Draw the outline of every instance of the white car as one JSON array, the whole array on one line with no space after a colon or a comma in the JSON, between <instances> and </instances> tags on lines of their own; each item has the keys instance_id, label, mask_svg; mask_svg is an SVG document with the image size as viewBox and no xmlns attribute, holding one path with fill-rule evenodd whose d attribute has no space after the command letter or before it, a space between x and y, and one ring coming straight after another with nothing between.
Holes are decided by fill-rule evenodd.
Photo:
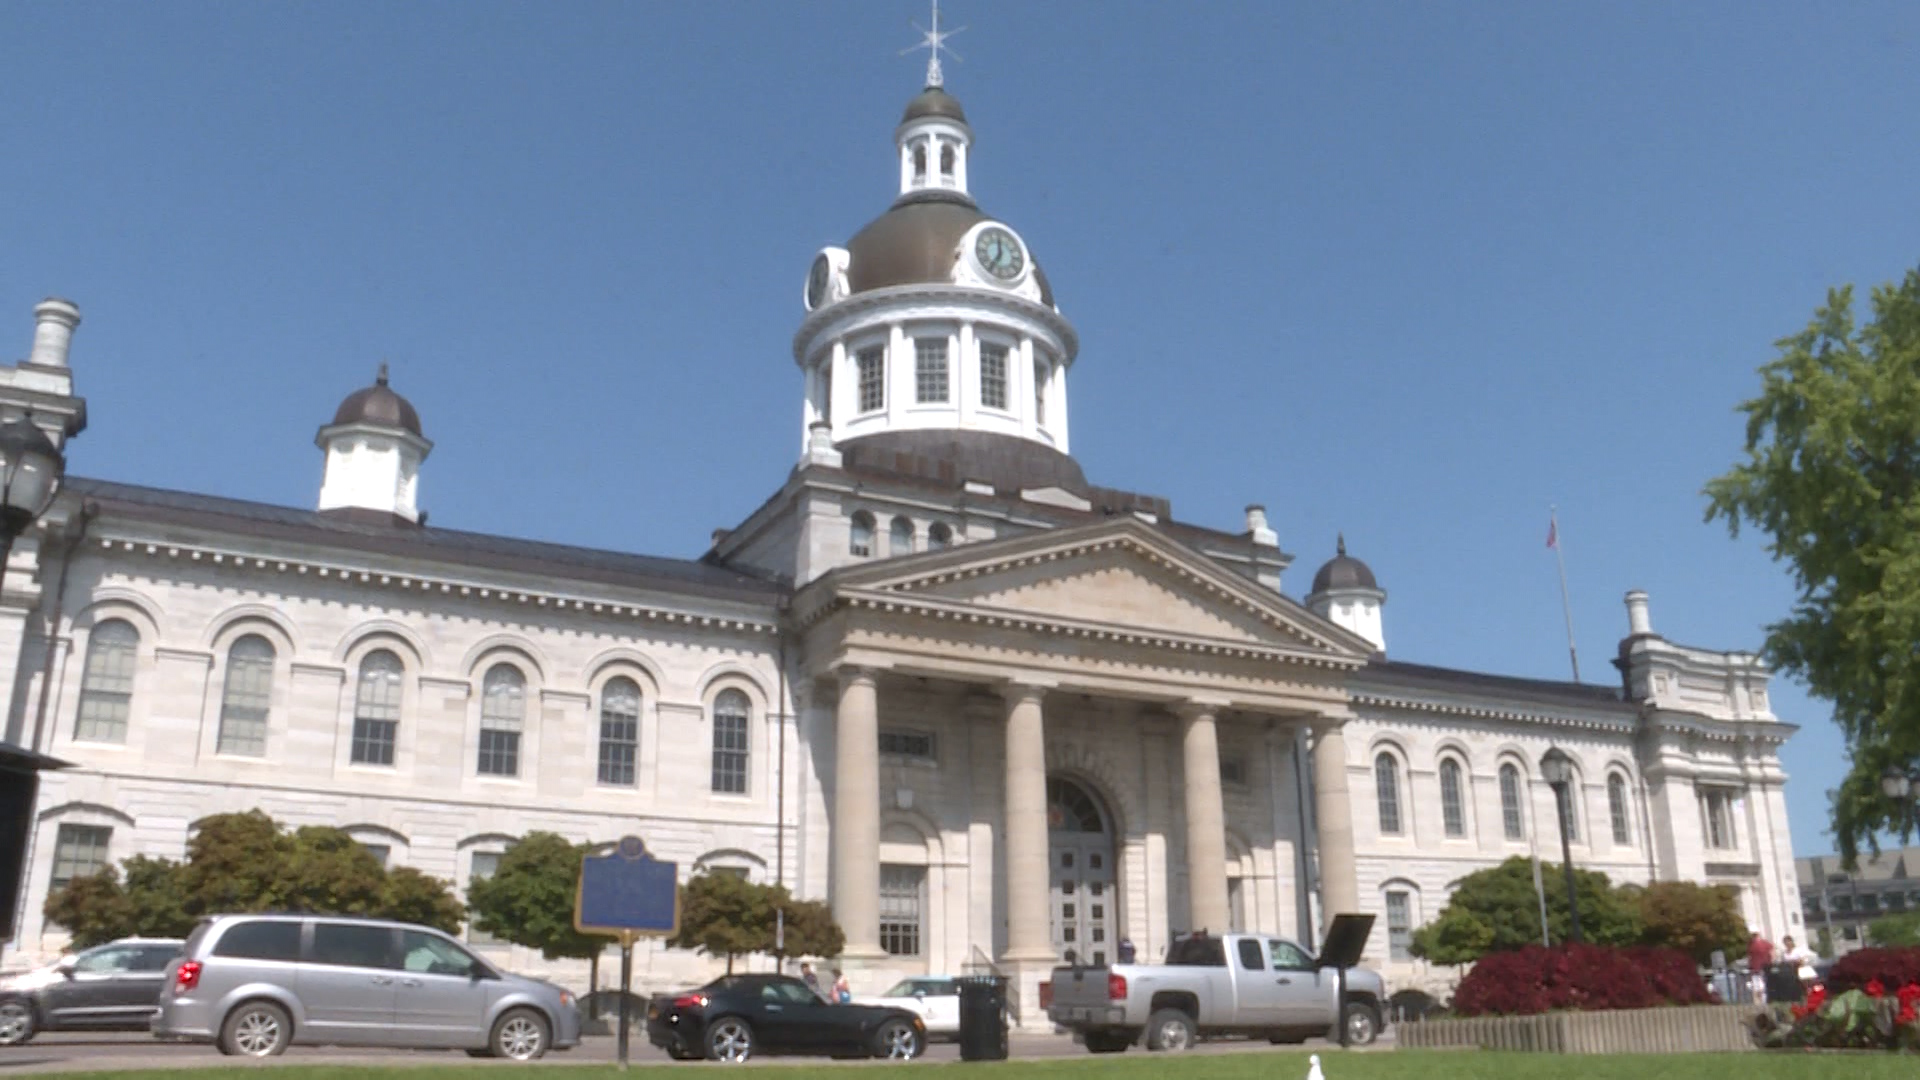
<instances>
[{"instance_id":1,"label":"white car","mask_svg":"<svg viewBox=\"0 0 1920 1080\"><path fill-rule=\"evenodd\" d=\"M854 1004L886 1006L904 1009L919 1015L923 1021L929 1038L956 1038L959 1031L959 1000L957 983L952 977L931 976L905 978L878 997L856 997Z\"/></svg>"}]
</instances>

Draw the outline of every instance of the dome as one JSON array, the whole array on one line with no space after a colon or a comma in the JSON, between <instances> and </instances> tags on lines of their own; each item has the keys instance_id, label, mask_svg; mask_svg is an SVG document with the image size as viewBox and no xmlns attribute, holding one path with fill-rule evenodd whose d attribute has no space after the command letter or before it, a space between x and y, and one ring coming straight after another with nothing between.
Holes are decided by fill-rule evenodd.
<instances>
[{"instance_id":1,"label":"dome","mask_svg":"<svg viewBox=\"0 0 1920 1080\"><path fill-rule=\"evenodd\" d=\"M943 284L951 282L960 243L969 229L990 219L965 196L946 192L923 192L898 199L890 209L857 233L848 243L848 284L851 294L910 284ZM1036 259L1033 272L1046 306L1053 306L1052 290Z\"/></svg>"},{"instance_id":2,"label":"dome","mask_svg":"<svg viewBox=\"0 0 1920 1080\"><path fill-rule=\"evenodd\" d=\"M382 363L374 385L357 390L344 399L335 414L333 425L362 424L401 428L416 436L423 436L420 419L416 410L406 399L389 388L387 366Z\"/></svg>"},{"instance_id":3,"label":"dome","mask_svg":"<svg viewBox=\"0 0 1920 1080\"><path fill-rule=\"evenodd\" d=\"M1313 580L1312 593L1317 594L1332 590L1347 589L1379 590L1378 584L1372 571L1365 563L1347 554L1343 535L1337 539L1337 555L1319 569Z\"/></svg>"},{"instance_id":4,"label":"dome","mask_svg":"<svg viewBox=\"0 0 1920 1080\"><path fill-rule=\"evenodd\" d=\"M928 87L909 102L903 115L902 124L910 123L917 120L932 118L946 119L962 124L968 123L959 101L939 87Z\"/></svg>"}]
</instances>

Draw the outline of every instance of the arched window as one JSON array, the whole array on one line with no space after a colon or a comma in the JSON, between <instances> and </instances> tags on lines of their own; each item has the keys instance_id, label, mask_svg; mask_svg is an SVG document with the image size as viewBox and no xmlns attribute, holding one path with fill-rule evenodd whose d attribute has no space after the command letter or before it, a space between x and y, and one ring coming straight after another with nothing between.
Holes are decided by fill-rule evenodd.
<instances>
[{"instance_id":1,"label":"arched window","mask_svg":"<svg viewBox=\"0 0 1920 1080\"><path fill-rule=\"evenodd\" d=\"M1624 777L1617 772L1609 777L1607 788L1613 839L1615 844L1624 846L1632 843L1628 803L1627 785Z\"/></svg>"},{"instance_id":2,"label":"arched window","mask_svg":"<svg viewBox=\"0 0 1920 1080\"><path fill-rule=\"evenodd\" d=\"M602 689L601 696L597 780L602 785L630 786L635 785L641 697L639 686L632 680L623 676L610 679Z\"/></svg>"},{"instance_id":3,"label":"arched window","mask_svg":"<svg viewBox=\"0 0 1920 1080\"><path fill-rule=\"evenodd\" d=\"M875 524L873 516L865 511L858 511L852 514L849 545L849 553L858 557L869 557L873 556Z\"/></svg>"},{"instance_id":4,"label":"arched window","mask_svg":"<svg viewBox=\"0 0 1920 1080\"><path fill-rule=\"evenodd\" d=\"M398 656L389 650L381 649L368 654L361 662L358 679L350 757L351 763L390 766L394 764L397 729L401 713L404 667Z\"/></svg>"},{"instance_id":5,"label":"arched window","mask_svg":"<svg viewBox=\"0 0 1920 1080\"><path fill-rule=\"evenodd\" d=\"M229 650L217 742L217 753L258 757L265 756L276 649L265 637L249 634L238 639Z\"/></svg>"},{"instance_id":6,"label":"arched window","mask_svg":"<svg viewBox=\"0 0 1920 1080\"><path fill-rule=\"evenodd\" d=\"M889 554L896 557L913 553L914 547L915 527L911 520L903 516L894 518L891 524Z\"/></svg>"},{"instance_id":7,"label":"arched window","mask_svg":"<svg viewBox=\"0 0 1920 1080\"><path fill-rule=\"evenodd\" d=\"M1446 837L1458 838L1466 836L1466 820L1462 787L1462 771L1458 762L1450 757L1441 762L1439 773L1444 828Z\"/></svg>"},{"instance_id":8,"label":"arched window","mask_svg":"<svg viewBox=\"0 0 1920 1080\"><path fill-rule=\"evenodd\" d=\"M927 152L924 145L916 145L912 150L914 180L924 182L927 172Z\"/></svg>"},{"instance_id":9,"label":"arched window","mask_svg":"<svg viewBox=\"0 0 1920 1080\"><path fill-rule=\"evenodd\" d=\"M112 619L97 624L89 634L74 739L107 742L124 742L126 738L139 636L133 625L124 620Z\"/></svg>"},{"instance_id":10,"label":"arched window","mask_svg":"<svg viewBox=\"0 0 1920 1080\"><path fill-rule=\"evenodd\" d=\"M949 548L952 544L953 536L951 528L944 523L935 523L929 528L928 539L928 550L939 550Z\"/></svg>"},{"instance_id":11,"label":"arched window","mask_svg":"<svg viewBox=\"0 0 1920 1080\"><path fill-rule=\"evenodd\" d=\"M1381 834L1398 835L1402 830L1402 823L1396 763L1392 755L1383 752L1376 757L1375 766L1379 827Z\"/></svg>"},{"instance_id":12,"label":"arched window","mask_svg":"<svg viewBox=\"0 0 1920 1080\"><path fill-rule=\"evenodd\" d=\"M517 776L521 737L525 718L526 681L524 675L513 665L501 663L490 668L484 679L477 768L478 774L509 777Z\"/></svg>"},{"instance_id":13,"label":"arched window","mask_svg":"<svg viewBox=\"0 0 1920 1080\"><path fill-rule=\"evenodd\" d=\"M1499 771L1499 783L1505 839L1518 841L1524 839L1524 820L1522 812L1521 779L1518 768L1511 764L1503 764Z\"/></svg>"},{"instance_id":14,"label":"arched window","mask_svg":"<svg viewBox=\"0 0 1920 1080\"><path fill-rule=\"evenodd\" d=\"M750 704L744 692L729 688L717 695L713 708L712 790L719 793L746 794L748 777Z\"/></svg>"},{"instance_id":15,"label":"arched window","mask_svg":"<svg viewBox=\"0 0 1920 1080\"><path fill-rule=\"evenodd\" d=\"M1036 425L1044 426L1046 422L1046 394L1049 375L1049 366L1044 359L1036 358L1033 367L1035 415Z\"/></svg>"},{"instance_id":16,"label":"arched window","mask_svg":"<svg viewBox=\"0 0 1920 1080\"><path fill-rule=\"evenodd\" d=\"M955 148L950 144L943 144L941 151L941 172L944 178L950 179L955 175L956 161Z\"/></svg>"}]
</instances>

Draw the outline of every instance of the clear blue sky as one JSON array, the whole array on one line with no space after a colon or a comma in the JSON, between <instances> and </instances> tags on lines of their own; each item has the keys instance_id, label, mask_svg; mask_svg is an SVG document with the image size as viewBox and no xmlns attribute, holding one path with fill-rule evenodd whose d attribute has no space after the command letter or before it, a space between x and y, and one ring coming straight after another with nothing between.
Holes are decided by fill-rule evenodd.
<instances>
[{"instance_id":1,"label":"clear blue sky","mask_svg":"<svg viewBox=\"0 0 1920 1080\"><path fill-rule=\"evenodd\" d=\"M1207 4L949 1L962 58L947 74L975 126L974 193L1031 241L1084 345L1071 377L1074 451L1096 483L1171 496L1178 518L1238 530L1245 503L1264 502L1295 564L1287 588L1297 597L1341 530L1386 587L1389 653L1408 660L1551 678L1567 674L1560 599L1545 525L1558 504L1584 673L1606 680L1629 587L1650 590L1655 629L1684 644L1753 649L1792 593L1757 542L1702 523L1701 484L1735 460L1756 370L1836 284L1893 280L1919 257L1920 6L1913 3ZM314 500L321 464L312 433L384 357L436 442L421 495L437 524L691 558L780 484L798 453L801 382L789 356L808 261L885 209L897 183L890 133L924 66L899 54L927 13L919 0L813 3L54 4L0 4L0 331L25 355L34 301L59 293L84 309L73 362L92 422L71 453L76 473L296 505ZM1824 792L1842 773L1842 746L1824 708L1782 685L1775 709L1804 728L1787 754L1795 840L1801 854L1824 851Z\"/></svg>"}]
</instances>

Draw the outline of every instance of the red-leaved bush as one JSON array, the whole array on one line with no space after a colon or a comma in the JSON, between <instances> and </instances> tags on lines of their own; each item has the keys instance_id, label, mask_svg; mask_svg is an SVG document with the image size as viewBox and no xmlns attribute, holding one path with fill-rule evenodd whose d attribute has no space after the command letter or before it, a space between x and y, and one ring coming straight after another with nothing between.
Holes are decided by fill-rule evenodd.
<instances>
[{"instance_id":1,"label":"red-leaved bush","mask_svg":"<svg viewBox=\"0 0 1920 1080\"><path fill-rule=\"evenodd\" d=\"M1693 961L1679 950L1642 947L1616 948L1581 944L1552 948L1529 946L1518 951L1489 954L1475 963L1454 994L1453 1011L1459 1015L1529 1015L1558 1010L1612 1010L1709 1003L1715 1001Z\"/></svg>"},{"instance_id":2,"label":"red-leaved bush","mask_svg":"<svg viewBox=\"0 0 1920 1080\"><path fill-rule=\"evenodd\" d=\"M1835 962L1825 980L1830 992L1836 995L1852 989L1865 989L1870 982L1878 981L1884 987L1900 988L1920 982L1920 947L1866 948L1848 954Z\"/></svg>"}]
</instances>

